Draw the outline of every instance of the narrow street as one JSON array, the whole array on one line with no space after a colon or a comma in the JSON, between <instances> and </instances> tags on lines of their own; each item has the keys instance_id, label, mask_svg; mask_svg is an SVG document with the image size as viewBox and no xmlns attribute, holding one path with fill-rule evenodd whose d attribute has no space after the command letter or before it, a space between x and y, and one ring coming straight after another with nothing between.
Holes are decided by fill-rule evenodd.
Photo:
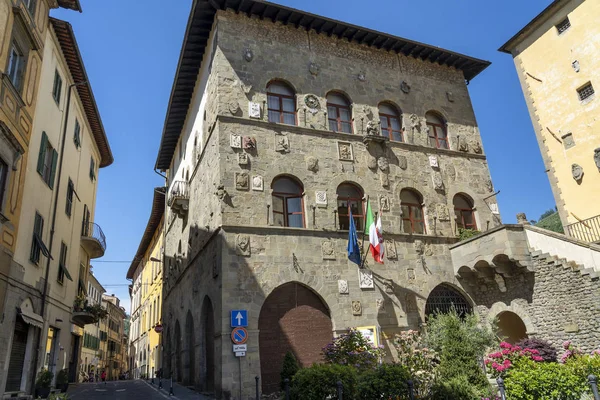
<instances>
[{"instance_id":1,"label":"narrow street","mask_svg":"<svg viewBox=\"0 0 600 400\"><path fill-rule=\"evenodd\" d=\"M128 380L126 381L110 381L106 383L82 383L75 386L71 386L68 391L69 399L76 400L98 400L102 399L121 400L145 400L149 399L154 400L162 399L185 400L209 400L209 398L176 384L174 386L174 396L169 396L169 381L163 381L163 389L158 390L158 381L154 386L142 380Z\"/></svg>"}]
</instances>

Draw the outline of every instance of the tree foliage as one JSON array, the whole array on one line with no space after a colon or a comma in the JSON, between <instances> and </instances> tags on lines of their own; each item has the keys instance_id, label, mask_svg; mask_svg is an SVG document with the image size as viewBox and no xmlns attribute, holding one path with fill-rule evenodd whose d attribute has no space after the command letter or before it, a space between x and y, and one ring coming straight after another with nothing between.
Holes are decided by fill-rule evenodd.
<instances>
[{"instance_id":1,"label":"tree foliage","mask_svg":"<svg viewBox=\"0 0 600 400\"><path fill-rule=\"evenodd\" d=\"M285 355L283 362L282 370L280 374L281 380L281 389L284 390L285 388L285 379L289 379L290 383L291 383L294 376L299 370L300 368L296 358L292 352L288 351Z\"/></svg>"}]
</instances>

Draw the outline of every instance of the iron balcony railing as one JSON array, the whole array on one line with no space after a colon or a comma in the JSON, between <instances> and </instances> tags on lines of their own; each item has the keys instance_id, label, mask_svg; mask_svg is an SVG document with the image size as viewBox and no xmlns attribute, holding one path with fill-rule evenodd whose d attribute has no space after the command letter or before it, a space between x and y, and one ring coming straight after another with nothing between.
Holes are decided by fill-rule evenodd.
<instances>
[{"instance_id":1,"label":"iron balcony railing","mask_svg":"<svg viewBox=\"0 0 600 400\"><path fill-rule=\"evenodd\" d=\"M583 241L591 243L596 243L600 242L600 215L590 218L568 225L565 227L567 235L573 238Z\"/></svg>"},{"instance_id":2,"label":"iron balcony railing","mask_svg":"<svg viewBox=\"0 0 600 400\"><path fill-rule=\"evenodd\" d=\"M104 234L101 228L98 224L91 222L83 224L82 235L84 237L94 239L98 241L105 252L106 249L106 239Z\"/></svg>"},{"instance_id":3,"label":"iron balcony railing","mask_svg":"<svg viewBox=\"0 0 600 400\"><path fill-rule=\"evenodd\" d=\"M169 192L168 200L168 204L171 208L177 200L189 200L189 183L186 181L175 181L172 186Z\"/></svg>"}]
</instances>

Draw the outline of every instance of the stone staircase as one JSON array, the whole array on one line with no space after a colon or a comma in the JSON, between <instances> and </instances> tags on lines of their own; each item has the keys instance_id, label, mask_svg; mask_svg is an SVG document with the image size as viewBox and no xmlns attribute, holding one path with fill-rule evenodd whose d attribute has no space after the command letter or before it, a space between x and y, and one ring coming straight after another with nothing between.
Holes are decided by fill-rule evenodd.
<instances>
[{"instance_id":1,"label":"stone staircase","mask_svg":"<svg viewBox=\"0 0 600 400\"><path fill-rule=\"evenodd\" d=\"M583 265L551 254L542 252L542 251L530 248L531 257L533 261L540 261L544 262L549 265L553 264L557 267L561 267L565 269L569 269L575 272L580 273L583 277L587 277L591 280L598 280L600 277L600 273L592 268L587 268Z\"/></svg>"}]
</instances>

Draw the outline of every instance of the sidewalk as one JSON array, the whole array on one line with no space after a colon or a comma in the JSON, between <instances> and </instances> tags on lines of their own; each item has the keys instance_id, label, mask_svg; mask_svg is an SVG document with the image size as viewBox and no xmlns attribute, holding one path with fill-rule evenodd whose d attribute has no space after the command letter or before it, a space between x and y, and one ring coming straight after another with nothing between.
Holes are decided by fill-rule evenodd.
<instances>
[{"instance_id":1,"label":"sidewalk","mask_svg":"<svg viewBox=\"0 0 600 400\"><path fill-rule=\"evenodd\" d=\"M214 397L210 397L199 393L185 387L173 381L173 396L169 396L170 390L170 380L162 380L162 389L158 390L159 382L155 377L154 384L151 384L151 381L143 381L155 390L164 395L165 397L176 400L214 400Z\"/></svg>"}]
</instances>

